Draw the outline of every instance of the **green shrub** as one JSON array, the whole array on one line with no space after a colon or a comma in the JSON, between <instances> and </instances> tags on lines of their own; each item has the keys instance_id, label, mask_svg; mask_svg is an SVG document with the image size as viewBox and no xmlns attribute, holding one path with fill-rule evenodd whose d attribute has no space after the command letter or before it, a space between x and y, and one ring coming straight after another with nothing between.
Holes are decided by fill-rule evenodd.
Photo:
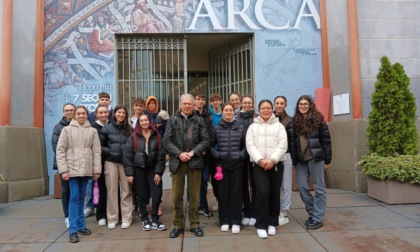
<instances>
[{"instance_id":1,"label":"green shrub","mask_svg":"<svg viewBox=\"0 0 420 252\"><path fill-rule=\"evenodd\" d=\"M367 130L368 140L368 146L370 153L376 153L380 156L409 155L414 155L418 153L418 135L415 123L416 119L416 105L414 96L409 88L410 80L406 74L402 65L398 63L392 65L387 57L381 57L381 64L375 85L375 90L372 95L372 103L371 101L372 110L369 116L369 125Z\"/></svg>"},{"instance_id":2,"label":"green shrub","mask_svg":"<svg viewBox=\"0 0 420 252\"><path fill-rule=\"evenodd\" d=\"M0 174L0 182L3 182L4 180L4 178L2 174Z\"/></svg>"},{"instance_id":3,"label":"green shrub","mask_svg":"<svg viewBox=\"0 0 420 252\"><path fill-rule=\"evenodd\" d=\"M420 155L400 155L387 157L383 157L376 154L372 154L363 156L361 161L357 164L362 166L362 172L365 174L381 180L396 180L400 182L406 182L420 184Z\"/></svg>"}]
</instances>

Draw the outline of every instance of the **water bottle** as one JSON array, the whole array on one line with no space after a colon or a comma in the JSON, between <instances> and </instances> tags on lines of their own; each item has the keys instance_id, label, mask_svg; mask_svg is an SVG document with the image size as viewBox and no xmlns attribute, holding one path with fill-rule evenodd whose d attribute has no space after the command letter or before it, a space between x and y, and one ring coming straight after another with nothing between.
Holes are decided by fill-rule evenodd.
<instances>
[{"instance_id":1,"label":"water bottle","mask_svg":"<svg viewBox=\"0 0 420 252\"><path fill-rule=\"evenodd\" d=\"M98 204L99 200L99 188L97 180L96 179L94 183L93 194L93 202L96 206Z\"/></svg>"}]
</instances>

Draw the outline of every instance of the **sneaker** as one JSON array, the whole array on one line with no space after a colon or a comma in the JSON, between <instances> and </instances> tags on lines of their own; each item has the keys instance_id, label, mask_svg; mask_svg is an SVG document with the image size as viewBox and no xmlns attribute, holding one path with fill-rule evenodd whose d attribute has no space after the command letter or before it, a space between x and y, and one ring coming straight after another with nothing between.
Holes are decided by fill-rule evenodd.
<instances>
[{"instance_id":1,"label":"sneaker","mask_svg":"<svg viewBox=\"0 0 420 252\"><path fill-rule=\"evenodd\" d=\"M121 229L128 229L131 225L131 223L129 222L123 222L121 226Z\"/></svg>"},{"instance_id":2,"label":"sneaker","mask_svg":"<svg viewBox=\"0 0 420 252\"><path fill-rule=\"evenodd\" d=\"M211 217L213 216L213 212L210 211L205 209L200 208L199 210L199 214L203 215L207 217Z\"/></svg>"},{"instance_id":3,"label":"sneaker","mask_svg":"<svg viewBox=\"0 0 420 252\"><path fill-rule=\"evenodd\" d=\"M106 219L101 219L98 221L98 225L101 226L105 226L106 224Z\"/></svg>"},{"instance_id":4,"label":"sneaker","mask_svg":"<svg viewBox=\"0 0 420 252\"><path fill-rule=\"evenodd\" d=\"M158 216L162 216L164 214L163 209L161 204L160 203L158 210Z\"/></svg>"},{"instance_id":5,"label":"sneaker","mask_svg":"<svg viewBox=\"0 0 420 252\"><path fill-rule=\"evenodd\" d=\"M218 211L218 203L217 201L215 205L213 205L212 210L214 211Z\"/></svg>"},{"instance_id":6,"label":"sneaker","mask_svg":"<svg viewBox=\"0 0 420 252\"><path fill-rule=\"evenodd\" d=\"M152 222L151 227L151 229L162 231L166 230L167 229L166 225L163 224L158 221L154 221L156 222Z\"/></svg>"},{"instance_id":7,"label":"sneaker","mask_svg":"<svg viewBox=\"0 0 420 252\"><path fill-rule=\"evenodd\" d=\"M269 226L268 229L268 235L272 236L276 235L276 228L273 226Z\"/></svg>"},{"instance_id":8,"label":"sneaker","mask_svg":"<svg viewBox=\"0 0 420 252\"><path fill-rule=\"evenodd\" d=\"M91 230L87 228L83 228L85 229L78 230L77 234L78 233L84 235L91 235Z\"/></svg>"},{"instance_id":9,"label":"sneaker","mask_svg":"<svg viewBox=\"0 0 420 252\"><path fill-rule=\"evenodd\" d=\"M250 218L245 218L247 217L243 218L242 223L241 224L245 226L245 225L249 225Z\"/></svg>"},{"instance_id":10,"label":"sneaker","mask_svg":"<svg viewBox=\"0 0 420 252\"><path fill-rule=\"evenodd\" d=\"M311 222L312 221L312 217L309 217L305 222L304 224L306 228L309 224L309 222Z\"/></svg>"},{"instance_id":11,"label":"sneaker","mask_svg":"<svg viewBox=\"0 0 420 252\"><path fill-rule=\"evenodd\" d=\"M254 226L256 222L256 219L254 218L250 218L248 225L250 226Z\"/></svg>"},{"instance_id":12,"label":"sneaker","mask_svg":"<svg viewBox=\"0 0 420 252\"><path fill-rule=\"evenodd\" d=\"M69 242L71 243L75 243L79 242L78 236L76 232L72 233L69 235Z\"/></svg>"},{"instance_id":13,"label":"sneaker","mask_svg":"<svg viewBox=\"0 0 420 252\"><path fill-rule=\"evenodd\" d=\"M94 210L90 208L86 208L84 211L84 217L86 218L94 214Z\"/></svg>"},{"instance_id":14,"label":"sneaker","mask_svg":"<svg viewBox=\"0 0 420 252\"><path fill-rule=\"evenodd\" d=\"M115 229L116 228L116 224L114 223L109 223L108 225L108 229Z\"/></svg>"},{"instance_id":15,"label":"sneaker","mask_svg":"<svg viewBox=\"0 0 420 252\"><path fill-rule=\"evenodd\" d=\"M222 232L226 232L229 231L229 225L228 225L224 224L226 225L221 225L221 230Z\"/></svg>"},{"instance_id":16,"label":"sneaker","mask_svg":"<svg viewBox=\"0 0 420 252\"><path fill-rule=\"evenodd\" d=\"M149 220L144 220L146 221L142 221L142 230L145 231L149 231L151 230L151 226L149 222Z\"/></svg>"},{"instance_id":17,"label":"sneaker","mask_svg":"<svg viewBox=\"0 0 420 252\"><path fill-rule=\"evenodd\" d=\"M264 239L268 237L267 232L266 230L262 229L257 229L257 234L259 238Z\"/></svg>"},{"instance_id":18,"label":"sneaker","mask_svg":"<svg viewBox=\"0 0 420 252\"><path fill-rule=\"evenodd\" d=\"M69 226L69 218L67 218L69 217L65 218L65 225L68 230Z\"/></svg>"},{"instance_id":19,"label":"sneaker","mask_svg":"<svg viewBox=\"0 0 420 252\"><path fill-rule=\"evenodd\" d=\"M232 234L236 234L240 233L240 226L238 225L232 225Z\"/></svg>"},{"instance_id":20,"label":"sneaker","mask_svg":"<svg viewBox=\"0 0 420 252\"><path fill-rule=\"evenodd\" d=\"M288 215L283 214L285 213L280 213L279 218L279 225L284 225L289 223L289 220Z\"/></svg>"},{"instance_id":21,"label":"sneaker","mask_svg":"<svg viewBox=\"0 0 420 252\"><path fill-rule=\"evenodd\" d=\"M315 230L320 228L323 227L323 223L322 222L318 222L312 219L313 220L309 221L308 226L306 226L307 230Z\"/></svg>"}]
</instances>

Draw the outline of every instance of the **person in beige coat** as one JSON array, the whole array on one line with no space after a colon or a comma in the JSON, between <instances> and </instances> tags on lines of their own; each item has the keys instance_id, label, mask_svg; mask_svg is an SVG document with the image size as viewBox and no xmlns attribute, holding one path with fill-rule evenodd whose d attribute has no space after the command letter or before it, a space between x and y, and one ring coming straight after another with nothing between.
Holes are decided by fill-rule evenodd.
<instances>
[{"instance_id":1,"label":"person in beige coat","mask_svg":"<svg viewBox=\"0 0 420 252\"><path fill-rule=\"evenodd\" d=\"M58 170L63 180L68 180L70 188L69 219L70 226L69 227L70 242L74 243L79 241L78 237L78 233L85 235L90 235L91 231L86 227L83 210L87 184L89 179L93 176L96 181L101 175L101 146L97 130L91 126L87 120L88 114L88 110L83 106L78 106L75 110L75 120L70 121L70 125L65 127L61 133L58 141L56 153Z\"/></svg>"}]
</instances>

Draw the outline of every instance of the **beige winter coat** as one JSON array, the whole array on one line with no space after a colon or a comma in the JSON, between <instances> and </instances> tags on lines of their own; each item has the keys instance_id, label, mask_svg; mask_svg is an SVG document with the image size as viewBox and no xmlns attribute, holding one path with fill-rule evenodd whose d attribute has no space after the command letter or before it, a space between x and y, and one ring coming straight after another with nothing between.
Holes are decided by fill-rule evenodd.
<instances>
[{"instance_id":1,"label":"beige winter coat","mask_svg":"<svg viewBox=\"0 0 420 252\"><path fill-rule=\"evenodd\" d=\"M69 173L69 177L74 177L93 176L94 173L101 174L101 146L98 134L96 129L92 127L88 121L85 122L83 126L81 126L74 120L72 120L69 126L64 127L61 133L58 141L56 153L58 168L60 174L67 172Z\"/></svg>"}]
</instances>

